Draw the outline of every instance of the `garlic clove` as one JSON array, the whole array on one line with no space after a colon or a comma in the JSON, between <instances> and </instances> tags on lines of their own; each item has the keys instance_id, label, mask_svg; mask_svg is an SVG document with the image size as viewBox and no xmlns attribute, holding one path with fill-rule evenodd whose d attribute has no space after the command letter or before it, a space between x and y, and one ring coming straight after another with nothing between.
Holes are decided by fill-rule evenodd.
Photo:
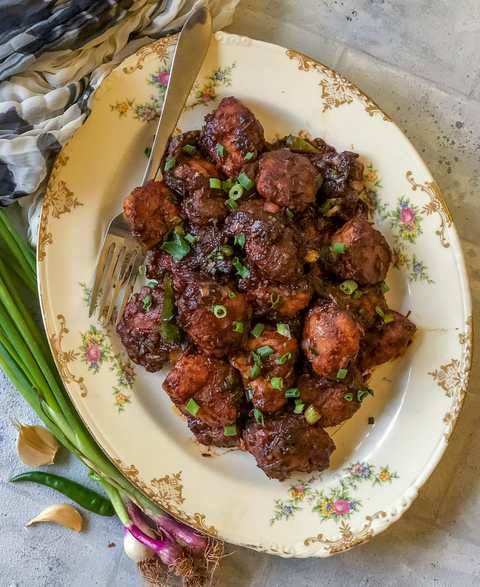
<instances>
[{"instance_id":1,"label":"garlic clove","mask_svg":"<svg viewBox=\"0 0 480 587\"><path fill-rule=\"evenodd\" d=\"M45 428L41 426L30 426L21 424L17 424L19 435L17 445L17 452L22 462L28 465L37 467L37 466L53 464L55 456L59 448L59 444L53 435Z\"/></svg>"},{"instance_id":2,"label":"garlic clove","mask_svg":"<svg viewBox=\"0 0 480 587\"><path fill-rule=\"evenodd\" d=\"M37 523L49 522L58 524L66 528L79 532L82 530L83 519L80 513L73 507L67 504L59 504L50 506L45 509L38 515L31 519L26 525L27 527Z\"/></svg>"}]
</instances>

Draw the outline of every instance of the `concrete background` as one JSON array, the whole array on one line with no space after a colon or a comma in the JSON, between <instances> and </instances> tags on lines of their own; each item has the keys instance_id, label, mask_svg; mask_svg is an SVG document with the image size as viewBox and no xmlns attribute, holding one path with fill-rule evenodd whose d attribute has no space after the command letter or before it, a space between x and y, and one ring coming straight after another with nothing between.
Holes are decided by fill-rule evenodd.
<instances>
[{"instance_id":1,"label":"concrete background","mask_svg":"<svg viewBox=\"0 0 480 587\"><path fill-rule=\"evenodd\" d=\"M298 49L337 69L355 82L387 111L412 141L426 161L446 196L464 247L477 317L480 300L480 6L479 0L242 0L230 31ZM223 587L342 586L480 586L480 369L477 361L472 372L471 385L459 422L443 460L405 516L384 533L366 544L342 555L322 560L286 560L242 550L225 560L217 584ZM133 564L122 554L120 525L114 520L88 515L87 531L77 535L49 525L25 530L24 523L44 507L62 499L49 490L29 485L13 487L5 481L23 468L15 456L16 433L10 419L33 423L34 417L0 373L0 577L0 587L91 587L134 587L143 585ZM64 453L57 470L86 483L85 470Z\"/></svg>"}]
</instances>

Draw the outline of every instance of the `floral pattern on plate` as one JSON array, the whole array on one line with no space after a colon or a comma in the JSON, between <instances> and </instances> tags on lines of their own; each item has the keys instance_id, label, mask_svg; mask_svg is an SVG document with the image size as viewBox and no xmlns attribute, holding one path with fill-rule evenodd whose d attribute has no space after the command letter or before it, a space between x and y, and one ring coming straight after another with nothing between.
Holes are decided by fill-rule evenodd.
<instances>
[{"instance_id":1,"label":"floral pattern on plate","mask_svg":"<svg viewBox=\"0 0 480 587\"><path fill-rule=\"evenodd\" d=\"M377 467L366 462L358 462L349 466L345 471L346 475L341 479L335 487L327 490L318 490L313 487L314 478L304 481L299 481L289 487L287 499L279 499L275 500L273 516L270 521L271 525L281 520L287 520L291 518L299 511L303 510L304 503L309 505L312 512L318 513L322 521L331 520L338 522L344 519L348 519L354 512L358 512L362 507L362 501L353 494L362 483L369 481L374 486L381 486L398 479L399 475L387 466Z\"/></svg>"}]
</instances>

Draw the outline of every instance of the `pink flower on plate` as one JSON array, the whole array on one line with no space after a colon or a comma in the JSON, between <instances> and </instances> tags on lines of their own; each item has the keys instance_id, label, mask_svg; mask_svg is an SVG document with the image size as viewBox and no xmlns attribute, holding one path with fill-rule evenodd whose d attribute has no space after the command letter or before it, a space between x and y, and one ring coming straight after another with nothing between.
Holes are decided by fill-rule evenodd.
<instances>
[{"instance_id":1,"label":"pink flower on plate","mask_svg":"<svg viewBox=\"0 0 480 587\"><path fill-rule=\"evenodd\" d=\"M415 220L416 216L415 211L411 209L413 208L407 207L401 207L400 212L400 221L404 224L408 226L410 226Z\"/></svg>"},{"instance_id":2,"label":"pink flower on plate","mask_svg":"<svg viewBox=\"0 0 480 587\"><path fill-rule=\"evenodd\" d=\"M169 71L165 70L157 73L155 77L157 82L161 85L163 86L167 86L169 81Z\"/></svg>"},{"instance_id":3,"label":"pink flower on plate","mask_svg":"<svg viewBox=\"0 0 480 587\"><path fill-rule=\"evenodd\" d=\"M85 353L85 356L87 361L92 364L96 364L100 361L102 353L100 347L96 344L92 343L87 346Z\"/></svg>"},{"instance_id":4,"label":"pink flower on plate","mask_svg":"<svg viewBox=\"0 0 480 587\"><path fill-rule=\"evenodd\" d=\"M350 509L351 509L349 501L344 499L338 499L334 501L334 509L336 514L339 515L344 515L350 513Z\"/></svg>"}]
</instances>

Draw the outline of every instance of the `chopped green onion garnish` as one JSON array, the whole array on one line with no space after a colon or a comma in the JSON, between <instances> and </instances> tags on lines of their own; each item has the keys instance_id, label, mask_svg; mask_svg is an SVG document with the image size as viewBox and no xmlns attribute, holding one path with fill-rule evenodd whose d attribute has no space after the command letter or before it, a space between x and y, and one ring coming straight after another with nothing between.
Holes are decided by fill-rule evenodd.
<instances>
[{"instance_id":1,"label":"chopped green onion garnish","mask_svg":"<svg viewBox=\"0 0 480 587\"><path fill-rule=\"evenodd\" d=\"M176 158L175 157L167 158L167 159L165 163L164 170L167 172L174 168L176 164Z\"/></svg>"},{"instance_id":2,"label":"chopped green onion garnish","mask_svg":"<svg viewBox=\"0 0 480 587\"><path fill-rule=\"evenodd\" d=\"M282 365L289 361L292 357L292 353L290 352L288 352L276 359L276 363L280 365Z\"/></svg>"},{"instance_id":3,"label":"chopped green onion garnish","mask_svg":"<svg viewBox=\"0 0 480 587\"><path fill-rule=\"evenodd\" d=\"M250 276L250 272L249 268L242 264L242 262L237 258L239 257L235 257L232 261L232 263L236 270L238 275L243 278L247 278Z\"/></svg>"},{"instance_id":4,"label":"chopped green onion garnish","mask_svg":"<svg viewBox=\"0 0 480 587\"><path fill-rule=\"evenodd\" d=\"M287 216L291 221L294 217L294 213L290 208L286 208L286 214Z\"/></svg>"},{"instance_id":5,"label":"chopped green onion garnish","mask_svg":"<svg viewBox=\"0 0 480 587\"><path fill-rule=\"evenodd\" d=\"M383 293L387 293L390 289L390 288L386 282L384 281L380 283L381 290Z\"/></svg>"},{"instance_id":6,"label":"chopped green onion garnish","mask_svg":"<svg viewBox=\"0 0 480 587\"><path fill-rule=\"evenodd\" d=\"M252 379L256 379L261 373L261 367L259 364L255 364L251 367L250 372L250 376Z\"/></svg>"},{"instance_id":7,"label":"chopped green onion garnish","mask_svg":"<svg viewBox=\"0 0 480 587\"><path fill-rule=\"evenodd\" d=\"M172 320L174 316L175 312L175 304L174 295L171 276L167 274L164 276L163 283L164 295L163 300L162 313L161 317L163 322L168 322Z\"/></svg>"},{"instance_id":8,"label":"chopped green onion garnish","mask_svg":"<svg viewBox=\"0 0 480 587\"><path fill-rule=\"evenodd\" d=\"M182 151L190 155L195 155L197 152L197 148L193 145L187 144L182 147Z\"/></svg>"},{"instance_id":9,"label":"chopped green onion garnish","mask_svg":"<svg viewBox=\"0 0 480 587\"><path fill-rule=\"evenodd\" d=\"M185 235L185 231L182 225L180 224L179 224L175 226L174 231L176 233L179 235L183 236Z\"/></svg>"},{"instance_id":10,"label":"chopped green onion garnish","mask_svg":"<svg viewBox=\"0 0 480 587\"><path fill-rule=\"evenodd\" d=\"M331 251L336 254L341 254L345 253L347 249L347 245L343 243L333 243L330 248Z\"/></svg>"},{"instance_id":11,"label":"chopped green onion garnish","mask_svg":"<svg viewBox=\"0 0 480 587\"><path fill-rule=\"evenodd\" d=\"M348 369L344 368L340 368L337 372L336 377L337 380L341 380L345 379L348 374Z\"/></svg>"},{"instance_id":12,"label":"chopped green onion garnish","mask_svg":"<svg viewBox=\"0 0 480 587\"><path fill-rule=\"evenodd\" d=\"M270 301L271 307L272 309L276 309L280 303L281 303L282 299L279 293L275 291L273 291L270 295Z\"/></svg>"},{"instance_id":13,"label":"chopped green onion garnish","mask_svg":"<svg viewBox=\"0 0 480 587\"><path fill-rule=\"evenodd\" d=\"M375 418L373 417L369 417L368 419L368 423L369 425L373 425L375 422Z\"/></svg>"},{"instance_id":14,"label":"chopped green onion garnish","mask_svg":"<svg viewBox=\"0 0 480 587\"><path fill-rule=\"evenodd\" d=\"M244 160L249 161L255 157L255 152L251 151L249 152L247 152L244 157Z\"/></svg>"},{"instance_id":15,"label":"chopped green onion garnish","mask_svg":"<svg viewBox=\"0 0 480 587\"><path fill-rule=\"evenodd\" d=\"M197 239L195 236L190 233L187 233L184 237L186 241L190 243L191 244L193 244Z\"/></svg>"},{"instance_id":16,"label":"chopped green onion garnish","mask_svg":"<svg viewBox=\"0 0 480 587\"><path fill-rule=\"evenodd\" d=\"M368 389L361 389L357 391L357 400L360 402L362 402L364 398L371 394L370 393Z\"/></svg>"},{"instance_id":17,"label":"chopped green onion garnish","mask_svg":"<svg viewBox=\"0 0 480 587\"><path fill-rule=\"evenodd\" d=\"M229 198L232 200L237 200L241 198L244 192L244 188L240 184L236 183L230 188L229 193Z\"/></svg>"},{"instance_id":18,"label":"chopped green onion garnish","mask_svg":"<svg viewBox=\"0 0 480 587\"><path fill-rule=\"evenodd\" d=\"M213 177L209 179L209 184L210 188L215 189L221 189L222 187L222 181L218 178L213 178Z\"/></svg>"},{"instance_id":19,"label":"chopped green onion garnish","mask_svg":"<svg viewBox=\"0 0 480 587\"><path fill-rule=\"evenodd\" d=\"M285 397L288 398L297 398L300 396L300 392L298 388L290 388L285 391Z\"/></svg>"},{"instance_id":20,"label":"chopped green onion garnish","mask_svg":"<svg viewBox=\"0 0 480 587\"><path fill-rule=\"evenodd\" d=\"M159 282L157 280L153 279L149 279L146 283L147 286L151 288L154 288L159 285Z\"/></svg>"},{"instance_id":21,"label":"chopped green onion garnish","mask_svg":"<svg viewBox=\"0 0 480 587\"><path fill-rule=\"evenodd\" d=\"M257 338L263 333L265 327L264 324L260 323L257 323L253 329L251 331L252 337L253 335L256 339Z\"/></svg>"},{"instance_id":22,"label":"chopped green onion garnish","mask_svg":"<svg viewBox=\"0 0 480 587\"><path fill-rule=\"evenodd\" d=\"M365 292L364 292L359 289L358 289L353 292L352 297L354 299L359 299L363 296Z\"/></svg>"},{"instance_id":23,"label":"chopped green onion garnish","mask_svg":"<svg viewBox=\"0 0 480 587\"><path fill-rule=\"evenodd\" d=\"M292 135L288 135L285 140L286 146L295 151L310 153L318 153L319 149L306 140L301 137Z\"/></svg>"},{"instance_id":24,"label":"chopped green onion garnish","mask_svg":"<svg viewBox=\"0 0 480 587\"><path fill-rule=\"evenodd\" d=\"M353 401L353 394L351 393L347 393L345 394L344 395L344 399L349 402Z\"/></svg>"},{"instance_id":25,"label":"chopped green onion garnish","mask_svg":"<svg viewBox=\"0 0 480 587\"><path fill-rule=\"evenodd\" d=\"M305 406L304 402L300 399L295 399L295 403L294 412L296 414L302 414L304 410Z\"/></svg>"},{"instance_id":26,"label":"chopped green onion garnish","mask_svg":"<svg viewBox=\"0 0 480 587\"><path fill-rule=\"evenodd\" d=\"M224 426L224 436L236 436L237 434L237 428L236 424L232 424L234 425L230 425Z\"/></svg>"},{"instance_id":27,"label":"chopped green onion garnish","mask_svg":"<svg viewBox=\"0 0 480 587\"><path fill-rule=\"evenodd\" d=\"M290 328L288 324L281 323L277 323L276 328L277 332L281 335L289 338L291 337Z\"/></svg>"},{"instance_id":28,"label":"chopped green onion garnish","mask_svg":"<svg viewBox=\"0 0 480 587\"><path fill-rule=\"evenodd\" d=\"M217 143L215 148L216 150L217 155L221 158L223 158L225 154L225 149L223 145L219 143Z\"/></svg>"},{"instance_id":29,"label":"chopped green onion garnish","mask_svg":"<svg viewBox=\"0 0 480 587\"><path fill-rule=\"evenodd\" d=\"M233 324L232 328L234 332L241 333L245 332L244 331L244 323L241 321L234 321Z\"/></svg>"},{"instance_id":30,"label":"chopped green onion garnish","mask_svg":"<svg viewBox=\"0 0 480 587\"><path fill-rule=\"evenodd\" d=\"M231 188L234 184L233 180L230 178L222 182L222 190L228 193Z\"/></svg>"},{"instance_id":31,"label":"chopped green onion garnish","mask_svg":"<svg viewBox=\"0 0 480 587\"><path fill-rule=\"evenodd\" d=\"M225 202L225 205L229 208L233 210L238 208L238 205L236 201L231 199L227 199Z\"/></svg>"},{"instance_id":32,"label":"chopped green onion garnish","mask_svg":"<svg viewBox=\"0 0 480 587\"><path fill-rule=\"evenodd\" d=\"M147 312L150 308L152 304L152 296L148 294L148 295L145 296L142 301L143 303L143 309Z\"/></svg>"},{"instance_id":33,"label":"chopped green onion garnish","mask_svg":"<svg viewBox=\"0 0 480 587\"><path fill-rule=\"evenodd\" d=\"M218 304L214 304L212 307L212 311L215 316L216 317L220 319L224 318L227 314L227 310L225 306Z\"/></svg>"},{"instance_id":34,"label":"chopped green onion garnish","mask_svg":"<svg viewBox=\"0 0 480 587\"><path fill-rule=\"evenodd\" d=\"M241 172L238 177L238 182L244 189L249 190L253 188L255 184L254 183L244 172Z\"/></svg>"},{"instance_id":35,"label":"chopped green onion garnish","mask_svg":"<svg viewBox=\"0 0 480 587\"><path fill-rule=\"evenodd\" d=\"M260 347L256 349L256 353L263 359L268 357L269 356L274 352L273 348L267 345Z\"/></svg>"},{"instance_id":36,"label":"chopped green onion garnish","mask_svg":"<svg viewBox=\"0 0 480 587\"><path fill-rule=\"evenodd\" d=\"M232 247L230 245L226 244L220 247L221 252L226 256L232 256L234 252Z\"/></svg>"},{"instance_id":37,"label":"chopped green onion garnish","mask_svg":"<svg viewBox=\"0 0 480 587\"><path fill-rule=\"evenodd\" d=\"M258 424L264 425L264 418L263 414L259 409L255 408L254 407L253 414L255 419Z\"/></svg>"},{"instance_id":38,"label":"chopped green onion garnish","mask_svg":"<svg viewBox=\"0 0 480 587\"><path fill-rule=\"evenodd\" d=\"M187 403L186 402L185 408L191 415L195 417L198 413L200 409L200 407L198 403L192 398L190 398Z\"/></svg>"},{"instance_id":39,"label":"chopped green onion garnish","mask_svg":"<svg viewBox=\"0 0 480 587\"><path fill-rule=\"evenodd\" d=\"M383 320L385 324L391 323L391 322L395 321L395 318L393 314L392 313L388 313L383 316Z\"/></svg>"},{"instance_id":40,"label":"chopped green onion garnish","mask_svg":"<svg viewBox=\"0 0 480 587\"><path fill-rule=\"evenodd\" d=\"M160 332L162 339L166 342L180 342L181 338L181 331L179 327L175 324L170 322L165 322L160 325Z\"/></svg>"},{"instance_id":41,"label":"chopped green onion garnish","mask_svg":"<svg viewBox=\"0 0 480 587\"><path fill-rule=\"evenodd\" d=\"M237 235L235 235L234 240L234 245L238 245L239 247L243 249L245 245L246 239L245 234L241 233Z\"/></svg>"},{"instance_id":42,"label":"chopped green onion garnish","mask_svg":"<svg viewBox=\"0 0 480 587\"><path fill-rule=\"evenodd\" d=\"M190 246L183 236L176 231L173 231L171 235L172 240L166 241L162 244L161 249L165 251L171 255L177 262L184 258L190 251Z\"/></svg>"},{"instance_id":43,"label":"chopped green onion garnish","mask_svg":"<svg viewBox=\"0 0 480 587\"><path fill-rule=\"evenodd\" d=\"M306 420L308 424L312 425L316 423L321 417L320 413L317 410L314 405L309 405L304 414Z\"/></svg>"},{"instance_id":44,"label":"chopped green onion garnish","mask_svg":"<svg viewBox=\"0 0 480 587\"><path fill-rule=\"evenodd\" d=\"M320 213L323 215L327 215L329 211L333 208L336 202L336 200L331 198L324 201L319 208Z\"/></svg>"},{"instance_id":45,"label":"chopped green onion garnish","mask_svg":"<svg viewBox=\"0 0 480 587\"><path fill-rule=\"evenodd\" d=\"M230 290L228 293L228 297L231 299L233 299L237 297L237 294L234 292Z\"/></svg>"},{"instance_id":46,"label":"chopped green onion garnish","mask_svg":"<svg viewBox=\"0 0 480 587\"><path fill-rule=\"evenodd\" d=\"M147 147L144 149L144 153L147 158L149 158L151 153L151 147Z\"/></svg>"},{"instance_id":47,"label":"chopped green onion garnish","mask_svg":"<svg viewBox=\"0 0 480 587\"><path fill-rule=\"evenodd\" d=\"M358 284L353 280L345 280L345 281L341 283L339 287L340 287L341 291L347 295L352 295L358 288Z\"/></svg>"},{"instance_id":48,"label":"chopped green onion garnish","mask_svg":"<svg viewBox=\"0 0 480 587\"><path fill-rule=\"evenodd\" d=\"M277 390L282 390L284 385L283 378L281 377L272 377L270 381L271 383L272 388L276 389Z\"/></svg>"},{"instance_id":49,"label":"chopped green onion garnish","mask_svg":"<svg viewBox=\"0 0 480 587\"><path fill-rule=\"evenodd\" d=\"M250 401L252 400L254 395L254 391L251 387L247 387L245 391L247 399Z\"/></svg>"},{"instance_id":50,"label":"chopped green onion garnish","mask_svg":"<svg viewBox=\"0 0 480 587\"><path fill-rule=\"evenodd\" d=\"M385 314L383 310L380 306L377 305L375 308L375 312L381 317L384 318Z\"/></svg>"}]
</instances>

